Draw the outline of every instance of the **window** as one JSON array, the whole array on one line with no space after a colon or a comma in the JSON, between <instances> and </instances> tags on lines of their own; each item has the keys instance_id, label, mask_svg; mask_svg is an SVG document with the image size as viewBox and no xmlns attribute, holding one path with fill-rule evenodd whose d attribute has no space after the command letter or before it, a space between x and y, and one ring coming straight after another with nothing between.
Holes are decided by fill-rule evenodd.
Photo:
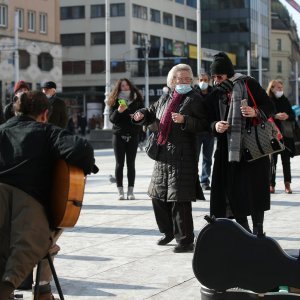
<instances>
[{"instance_id":1,"label":"window","mask_svg":"<svg viewBox=\"0 0 300 300\"><path fill-rule=\"evenodd\" d=\"M83 6L71 6L67 7L61 7L60 10L60 18L61 20L74 19L81 19L85 18L85 7Z\"/></svg>"},{"instance_id":2,"label":"window","mask_svg":"<svg viewBox=\"0 0 300 300\"><path fill-rule=\"evenodd\" d=\"M68 75L77 74L85 74L85 61L66 61L62 63L63 74L70 74Z\"/></svg>"},{"instance_id":3,"label":"window","mask_svg":"<svg viewBox=\"0 0 300 300\"><path fill-rule=\"evenodd\" d=\"M81 46L85 45L85 34L83 33L79 33L75 34L61 34L61 42L62 46Z\"/></svg>"},{"instance_id":4,"label":"window","mask_svg":"<svg viewBox=\"0 0 300 300\"><path fill-rule=\"evenodd\" d=\"M150 10L150 19L152 22L161 23L161 14L159 10L151 9Z\"/></svg>"},{"instance_id":5,"label":"window","mask_svg":"<svg viewBox=\"0 0 300 300\"><path fill-rule=\"evenodd\" d=\"M43 52L38 55L38 64L39 68L43 71L50 71L53 67L53 58L49 53Z\"/></svg>"},{"instance_id":6,"label":"window","mask_svg":"<svg viewBox=\"0 0 300 300\"><path fill-rule=\"evenodd\" d=\"M175 0L176 3L184 4L184 0Z\"/></svg>"},{"instance_id":7,"label":"window","mask_svg":"<svg viewBox=\"0 0 300 300\"><path fill-rule=\"evenodd\" d=\"M147 7L142 6L134 4L133 5L133 17L142 19L147 20Z\"/></svg>"},{"instance_id":8,"label":"window","mask_svg":"<svg viewBox=\"0 0 300 300\"><path fill-rule=\"evenodd\" d=\"M36 16L34 11L29 11L28 14L28 31L33 32L35 31Z\"/></svg>"},{"instance_id":9,"label":"window","mask_svg":"<svg viewBox=\"0 0 300 300\"><path fill-rule=\"evenodd\" d=\"M40 13L40 33L47 33L47 14L44 13Z\"/></svg>"},{"instance_id":10,"label":"window","mask_svg":"<svg viewBox=\"0 0 300 300\"><path fill-rule=\"evenodd\" d=\"M120 62L112 61L111 64L111 72L114 73L121 73L126 72L126 65L124 61Z\"/></svg>"},{"instance_id":11,"label":"window","mask_svg":"<svg viewBox=\"0 0 300 300\"><path fill-rule=\"evenodd\" d=\"M123 3L117 3L115 4L111 4L110 7L110 13L111 17L114 17L125 16L125 4Z\"/></svg>"},{"instance_id":12,"label":"window","mask_svg":"<svg viewBox=\"0 0 300 300\"><path fill-rule=\"evenodd\" d=\"M105 16L105 4L101 4L97 5L91 5L91 18L104 18Z\"/></svg>"},{"instance_id":13,"label":"window","mask_svg":"<svg viewBox=\"0 0 300 300\"><path fill-rule=\"evenodd\" d=\"M24 28L24 10L22 9L17 9L16 11L18 15L18 28L19 30L23 30Z\"/></svg>"},{"instance_id":14,"label":"window","mask_svg":"<svg viewBox=\"0 0 300 300\"><path fill-rule=\"evenodd\" d=\"M173 26L173 21L172 14L171 14L164 12L163 13L163 24L171 26Z\"/></svg>"},{"instance_id":15,"label":"window","mask_svg":"<svg viewBox=\"0 0 300 300\"><path fill-rule=\"evenodd\" d=\"M173 56L173 41L170 39L168 39L164 38L163 41L164 56Z\"/></svg>"},{"instance_id":16,"label":"window","mask_svg":"<svg viewBox=\"0 0 300 300\"><path fill-rule=\"evenodd\" d=\"M277 73L282 73L282 61L277 61Z\"/></svg>"},{"instance_id":17,"label":"window","mask_svg":"<svg viewBox=\"0 0 300 300\"><path fill-rule=\"evenodd\" d=\"M110 40L111 44L125 44L126 40L125 42L125 31L112 31L110 34Z\"/></svg>"},{"instance_id":18,"label":"window","mask_svg":"<svg viewBox=\"0 0 300 300\"><path fill-rule=\"evenodd\" d=\"M91 34L91 45L105 45L105 32L94 32L92 33Z\"/></svg>"},{"instance_id":19,"label":"window","mask_svg":"<svg viewBox=\"0 0 300 300\"><path fill-rule=\"evenodd\" d=\"M159 57L161 45L161 38L159 36L155 36L151 35L150 38L150 43L151 47L150 50L149 57Z\"/></svg>"},{"instance_id":20,"label":"window","mask_svg":"<svg viewBox=\"0 0 300 300\"><path fill-rule=\"evenodd\" d=\"M18 51L19 53L19 66L21 70L27 69L30 65L30 57L29 53L25 50L20 50Z\"/></svg>"},{"instance_id":21,"label":"window","mask_svg":"<svg viewBox=\"0 0 300 300\"><path fill-rule=\"evenodd\" d=\"M7 27L8 24L7 23L8 19L7 21L7 6L1 5L0 6L0 27Z\"/></svg>"},{"instance_id":22,"label":"window","mask_svg":"<svg viewBox=\"0 0 300 300\"><path fill-rule=\"evenodd\" d=\"M184 29L184 18L179 16L175 16L175 26L178 28Z\"/></svg>"},{"instance_id":23,"label":"window","mask_svg":"<svg viewBox=\"0 0 300 300\"><path fill-rule=\"evenodd\" d=\"M197 6L197 1L195 0L186 0L186 5L189 6L196 8Z\"/></svg>"},{"instance_id":24,"label":"window","mask_svg":"<svg viewBox=\"0 0 300 300\"><path fill-rule=\"evenodd\" d=\"M105 71L105 66L106 68L105 61L103 60L92 60L91 63L91 72L92 74L99 73L104 73Z\"/></svg>"},{"instance_id":25,"label":"window","mask_svg":"<svg viewBox=\"0 0 300 300\"><path fill-rule=\"evenodd\" d=\"M187 19L187 25L186 23L187 29L188 30L196 32L197 30L197 22L193 20L189 19Z\"/></svg>"},{"instance_id":26,"label":"window","mask_svg":"<svg viewBox=\"0 0 300 300\"><path fill-rule=\"evenodd\" d=\"M282 40L280 39L276 39L277 49L277 51L282 51Z\"/></svg>"},{"instance_id":27,"label":"window","mask_svg":"<svg viewBox=\"0 0 300 300\"><path fill-rule=\"evenodd\" d=\"M147 35L147 34L135 32L133 32L133 44L138 45L144 45L147 38L148 38Z\"/></svg>"}]
</instances>

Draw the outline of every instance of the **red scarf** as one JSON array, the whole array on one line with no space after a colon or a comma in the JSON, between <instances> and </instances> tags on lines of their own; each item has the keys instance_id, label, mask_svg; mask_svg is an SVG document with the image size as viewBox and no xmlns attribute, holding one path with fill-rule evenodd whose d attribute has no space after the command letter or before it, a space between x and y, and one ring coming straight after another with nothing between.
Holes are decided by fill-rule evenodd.
<instances>
[{"instance_id":1,"label":"red scarf","mask_svg":"<svg viewBox=\"0 0 300 300\"><path fill-rule=\"evenodd\" d=\"M173 97L169 103L160 121L159 128L159 132L157 142L158 145L162 145L166 144L170 132L172 127L173 122L171 112L176 112L181 102L183 95L178 93L175 90L173 93Z\"/></svg>"}]
</instances>

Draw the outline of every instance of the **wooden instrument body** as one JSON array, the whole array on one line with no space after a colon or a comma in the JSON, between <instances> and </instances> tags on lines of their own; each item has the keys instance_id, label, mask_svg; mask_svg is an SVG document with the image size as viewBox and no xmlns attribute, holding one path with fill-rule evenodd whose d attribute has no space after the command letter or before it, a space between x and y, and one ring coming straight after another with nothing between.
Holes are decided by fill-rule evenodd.
<instances>
[{"instance_id":1,"label":"wooden instrument body","mask_svg":"<svg viewBox=\"0 0 300 300\"><path fill-rule=\"evenodd\" d=\"M53 228L65 228L74 227L79 217L82 205L83 198L84 194L85 182L85 176L83 172L80 168L68 164L63 160L58 160L55 164L54 168L53 179L53 184L51 198L51 216L50 223Z\"/></svg>"},{"instance_id":2,"label":"wooden instrument body","mask_svg":"<svg viewBox=\"0 0 300 300\"><path fill-rule=\"evenodd\" d=\"M272 291L280 286L296 287L300 288L300 262L297 258L287 255L276 241L264 235L258 236L249 233L237 223L228 219L212 219L212 222L208 224L202 229L197 238L193 260L193 269L196 277L203 286L216 291L223 292L231 288L239 288L259 293L266 293Z\"/></svg>"}]
</instances>

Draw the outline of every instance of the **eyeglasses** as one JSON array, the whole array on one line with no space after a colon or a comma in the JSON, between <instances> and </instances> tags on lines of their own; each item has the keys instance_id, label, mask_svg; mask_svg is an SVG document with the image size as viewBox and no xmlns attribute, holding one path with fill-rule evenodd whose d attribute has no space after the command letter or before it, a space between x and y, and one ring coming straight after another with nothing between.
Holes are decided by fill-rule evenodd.
<instances>
[{"instance_id":1,"label":"eyeglasses","mask_svg":"<svg viewBox=\"0 0 300 300\"><path fill-rule=\"evenodd\" d=\"M175 77L175 80L179 83L189 83L193 80L189 77L181 77L183 78L179 77Z\"/></svg>"},{"instance_id":2,"label":"eyeglasses","mask_svg":"<svg viewBox=\"0 0 300 300\"><path fill-rule=\"evenodd\" d=\"M222 74L224 75L212 75L212 78L215 79L215 78L219 80L222 80L226 74Z\"/></svg>"}]
</instances>

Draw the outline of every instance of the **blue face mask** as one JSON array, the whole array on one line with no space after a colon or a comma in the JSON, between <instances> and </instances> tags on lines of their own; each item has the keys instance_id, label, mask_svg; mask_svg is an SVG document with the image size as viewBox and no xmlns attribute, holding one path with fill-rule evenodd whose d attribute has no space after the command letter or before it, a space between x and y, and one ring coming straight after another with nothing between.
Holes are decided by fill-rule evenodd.
<instances>
[{"instance_id":1,"label":"blue face mask","mask_svg":"<svg viewBox=\"0 0 300 300\"><path fill-rule=\"evenodd\" d=\"M191 85L189 84L178 84L177 86L176 84L175 90L180 94L185 94L191 91L192 89Z\"/></svg>"}]
</instances>

